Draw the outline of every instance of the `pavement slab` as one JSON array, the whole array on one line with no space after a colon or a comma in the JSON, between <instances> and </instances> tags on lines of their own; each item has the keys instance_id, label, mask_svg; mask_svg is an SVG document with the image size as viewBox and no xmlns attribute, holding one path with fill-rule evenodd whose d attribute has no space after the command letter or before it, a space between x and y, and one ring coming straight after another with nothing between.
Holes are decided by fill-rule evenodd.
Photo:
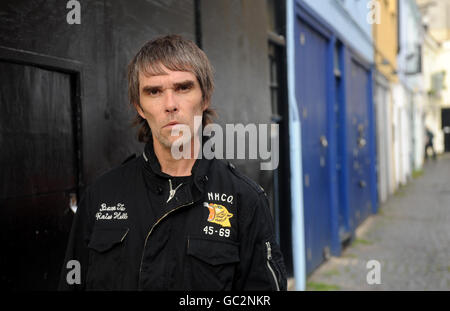
<instances>
[{"instance_id":1,"label":"pavement slab","mask_svg":"<svg viewBox=\"0 0 450 311\"><path fill-rule=\"evenodd\" d=\"M352 244L344 249L340 257L332 257L312 273L307 280L307 290L373 290L377 291L404 290L408 291L425 290L450 291L450 154L439 156L437 161L430 160L424 165L423 174L411 179L406 185L401 187L381 205L378 214L370 216L357 230ZM367 275L374 270L374 266L367 267L367 263L372 260L376 260L380 265L379 284L368 284Z\"/></svg>"}]
</instances>

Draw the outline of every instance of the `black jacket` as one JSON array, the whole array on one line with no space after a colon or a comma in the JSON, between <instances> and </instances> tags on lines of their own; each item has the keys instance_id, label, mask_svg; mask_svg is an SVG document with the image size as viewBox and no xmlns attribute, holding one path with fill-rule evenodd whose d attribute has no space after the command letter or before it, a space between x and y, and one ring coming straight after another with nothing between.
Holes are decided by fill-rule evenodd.
<instances>
[{"instance_id":1,"label":"black jacket","mask_svg":"<svg viewBox=\"0 0 450 311\"><path fill-rule=\"evenodd\" d=\"M272 220L265 191L255 183L237 171L231 163L227 165L218 160L198 159L195 164L190 178L174 178L161 172L160 167L150 141L142 155L105 174L89 187L80 201L72 227L59 287L64 290L241 290L286 290L286 274L281 252L275 240ZM81 266L81 284L69 285L66 280L67 272L74 271L65 267L69 260L77 260ZM170 199L170 187L177 190Z\"/></svg>"}]
</instances>

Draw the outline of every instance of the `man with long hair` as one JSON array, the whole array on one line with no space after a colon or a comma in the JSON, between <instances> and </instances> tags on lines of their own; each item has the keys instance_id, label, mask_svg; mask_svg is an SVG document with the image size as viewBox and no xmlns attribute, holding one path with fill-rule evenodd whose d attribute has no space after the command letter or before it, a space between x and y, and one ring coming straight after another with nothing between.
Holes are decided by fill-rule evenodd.
<instances>
[{"instance_id":1,"label":"man with long hair","mask_svg":"<svg viewBox=\"0 0 450 311\"><path fill-rule=\"evenodd\" d=\"M190 157L177 158L173 157L173 145L181 137L172 134L177 127L183 126L191 132L188 144L194 146L200 139L195 119L201 118L200 127L212 121L211 99L214 87L211 65L205 54L191 41L175 35L170 35L153 39L144 45L128 66L128 88L130 103L136 110L135 124L139 127L138 139L146 144L142 155L103 175L88 188L81 200L73 223L60 284L60 289L143 290L285 290L287 285L285 268L279 247L275 241L273 222L264 190L232 166L216 159L199 158L194 147ZM72 278L66 264L70 262L80 263L80 279Z\"/></svg>"}]
</instances>

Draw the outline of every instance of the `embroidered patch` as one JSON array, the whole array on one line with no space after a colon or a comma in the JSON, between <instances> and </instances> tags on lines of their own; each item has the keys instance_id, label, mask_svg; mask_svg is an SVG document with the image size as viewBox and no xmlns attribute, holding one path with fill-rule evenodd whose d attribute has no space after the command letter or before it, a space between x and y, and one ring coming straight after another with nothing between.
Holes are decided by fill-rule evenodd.
<instances>
[{"instance_id":1,"label":"embroidered patch","mask_svg":"<svg viewBox=\"0 0 450 311\"><path fill-rule=\"evenodd\" d=\"M121 203L117 203L117 205L107 206L107 204L106 203L102 203L99 210L98 211L95 216L96 220L108 220L119 219L124 220L128 219L128 215L126 211L125 205Z\"/></svg>"},{"instance_id":2,"label":"embroidered patch","mask_svg":"<svg viewBox=\"0 0 450 311\"><path fill-rule=\"evenodd\" d=\"M215 223L220 225L223 227L231 227L231 225L229 219L234 215L228 211L225 207L225 206L217 204L204 202L203 205L209 209L209 211L208 222Z\"/></svg>"}]
</instances>

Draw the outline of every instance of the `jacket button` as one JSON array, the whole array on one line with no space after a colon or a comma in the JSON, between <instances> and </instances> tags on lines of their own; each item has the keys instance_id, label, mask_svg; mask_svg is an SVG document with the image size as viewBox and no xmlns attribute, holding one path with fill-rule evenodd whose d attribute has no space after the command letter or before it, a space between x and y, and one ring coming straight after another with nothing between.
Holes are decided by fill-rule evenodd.
<instances>
[{"instance_id":1,"label":"jacket button","mask_svg":"<svg viewBox=\"0 0 450 311\"><path fill-rule=\"evenodd\" d=\"M163 190L161 187L158 187L157 189L157 193L160 194L162 194Z\"/></svg>"}]
</instances>

